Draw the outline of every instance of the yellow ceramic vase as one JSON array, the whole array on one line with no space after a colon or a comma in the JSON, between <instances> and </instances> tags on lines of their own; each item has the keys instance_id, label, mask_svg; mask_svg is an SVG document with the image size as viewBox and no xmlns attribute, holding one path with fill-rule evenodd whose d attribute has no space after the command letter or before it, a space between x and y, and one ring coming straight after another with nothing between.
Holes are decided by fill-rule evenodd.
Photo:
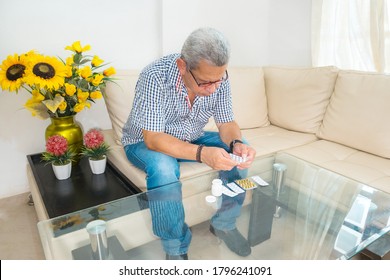
<instances>
[{"instance_id":1,"label":"yellow ceramic vase","mask_svg":"<svg viewBox=\"0 0 390 280\"><path fill-rule=\"evenodd\" d=\"M46 128L45 135L46 141L50 136L55 135L60 135L67 139L69 148L72 152L76 155L74 163L78 163L80 159L80 153L83 143L83 133L81 128L74 120L74 116L69 116L65 117L61 117L55 118L56 117L51 118L51 124Z\"/></svg>"}]
</instances>

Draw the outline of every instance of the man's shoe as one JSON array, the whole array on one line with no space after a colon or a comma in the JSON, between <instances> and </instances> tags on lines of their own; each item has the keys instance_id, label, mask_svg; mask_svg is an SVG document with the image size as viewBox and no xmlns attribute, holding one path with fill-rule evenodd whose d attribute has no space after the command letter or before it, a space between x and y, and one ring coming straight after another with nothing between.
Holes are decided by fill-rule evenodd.
<instances>
[{"instance_id":1,"label":"man's shoe","mask_svg":"<svg viewBox=\"0 0 390 280\"><path fill-rule=\"evenodd\" d=\"M166 254L166 260L188 260L188 256L185 252L185 254L177 255L172 255Z\"/></svg>"},{"instance_id":2,"label":"man's shoe","mask_svg":"<svg viewBox=\"0 0 390 280\"><path fill-rule=\"evenodd\" d=\"M251 253L251 249L249 244L248 242L236 228L232 230L226 231L215 229L211 224L210 227L210 232L225 242L225 243L229 249L238 255L243 257L247 256Z\"/></svg>"}]
</instances>

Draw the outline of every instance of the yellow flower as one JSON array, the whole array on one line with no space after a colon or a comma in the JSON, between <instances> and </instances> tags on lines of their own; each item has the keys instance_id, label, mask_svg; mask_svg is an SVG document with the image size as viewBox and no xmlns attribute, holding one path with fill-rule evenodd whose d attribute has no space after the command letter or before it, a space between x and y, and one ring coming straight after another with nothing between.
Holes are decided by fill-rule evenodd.
<instances>
[{"instance_id":1,"label":"yellow flower","mask_svg":"<svg viewBox=\"0 0 390 280\"><path fill-rule=\"evenodd\" d=\"M46 106L41 102L36 100L33 98L31 98L25 103L24 107L32 113L32 115L41 119L47 119L49 116Z\"/></svg>"},{"instance_id":2,"label":"yellow flower","mask_svg":"<svg viewBox=\"0 0 390 280\"><path fill-rule=\"evenodd\" d=\"M39 102L44 100L45 98L45 96L41 94L39 90L33 90L32 93L32 99L33 99Z\"/></svg>"},{"instance_id":3,"label":"yellow flower","mask_svg":"<svg viewBox=\"0 0 390 280\"><path fill-rule=\"evenodd\" d=\"M41 55L37 55L32 58L30 67L27 68L26 73L25 81L28 85L32 86L36 85L41 88L47 87L49 89L57 89L63 85L64 83L65 74L66 70L65 66L61 61L54 57L45 56Z\"/></svg>"},{"instance_id":4,"label":"yellow flower","mask_svg":"<svg viewBox=\"0 0 390 280\"><path fill-rule=\"evenodd\" d=\"M30 51L21 55L21 57L25 58L26 59L30 59L34 56L37 55L37 52L33 50L30 50Z\"/></svg>"},{"instance_id":5,"label":"yellow flower","mask_svg":"<svg viewBox=\"0 0 390 280\"><path fill-rule=\"evenodd\" d=\"M65 50L70 50L75 52L80 53L87 51L91 49L90 45L86 45L85 47L82 47L80 41L78 41L74 42L71 46L66 46Z\"/></svg>"},{"instance_id":6,"label":"yellow flower","mask_svg":"<svg viewBox=\"0 0 390 280\"><path fill-rule=\"evenodd\" d=\"M99 91L94 91L90 93L90 97L93 99L98 99L102 98L102 93Z\"/></svg>"},{"instance_id":7,"label":"yellow flower","mask_svg":"<svg viewBox=\"0 0 390 280\"><path fill-rule=\"evenodd\" d=\"M73 55L69 57L66 59L66 65L71 66L73 66L71 65L75 62L74 61Z\"/></svg>"},{"instance_id":8,"label":"yellow flower","mask_svg":"<svg viewBox=\"0 0 390 280\"><path fill-rule=\"evenodd\" d=\"M23 77L25 76L25 72L27 65L27 61L25 56L19 56L16 54L12 55L9 55L6 60L3 61L0 67L0 85L3 90L13 91L17 91L21 86L23 82Z\"/></svg>"},{"instance_id":9,"label":"yellow flower","mask_svg":"<svg viewBox=\"0 0 390 280\"><path fill-rule=\"evenodd\" d=\"M31 98L27 100L24 106L27 107L34 107L36 103L37 104L41 104L41 100L39 100L33 97L31 97Z\"/></svg>"},{"instance_id":10,"label":"yellow flower","mask_svg":"<svg viewBox=\"0 0 390 280\"><path fill-rule=\"evenodd\" d=\"M78 113L82 111L84 109L85 105L82 103L77 103L74 107L74 112Z\"/></svg>"},{"instance_id":11,"label":"yellow flower","mask_svg":"<svg viewBox=\"0 0 390 280\"><path fill-rule=\"evenodd\" d=\"M104 76L100 74L95 74L97 75L94 75L90 81L94 86L98 86L101 82L103 80Z\"/></svg>"},{"instance_id":12,"label":"yellow flower","mask_svg":"<svg viewBox=\"0 0 390 280\"><path fill-rule=\"evenodd\" d=\"M65 77L67 78L71 78L73 74L72 67L68 65L66 65L65 68Z\"/></svg>"},{"instance_id":13,"label":"yellow flower","mask_svg":"<svg viewBox=\"0 0 390 280\"><path fill-rule=\"evenodd\" d=\"M116 79L108 77L116 73L113 67L99 71L104 65L104 61L98 55L84 55L83 52L90 50L90 45L82 46L79 40L64 48L73 52L64 60L53 57L40 54L34 50L28 52L20 55L16 54L10 55L0 64L0 90L17 91L22 88L31 93L31 98L28 99L24 106L27 109L35 116L40 118L69 116L74 115L83 110L85 107L90 108L94 100L103 97L103 90L108 82L111 82Z\"/></svg>"},{"instance_id":14,"label":"yellow flower","mask_svg":"<svg viewBox=\"0 0 390 280\"><path fill-rule=\"evenodd\" d=\"M60 103L58 109L61 111L65 111L67 107L67 103L68 102L64 101Z\"/></svg>"},{"instance_id":15,"label":"yellow flower","mask_svg":"<svg viewBox=\"0 0 390 280\"><path fill-rule=\"evenodd\" d=\"M76 92L77 90L75 85L71 84L65 83L65 91L68 96L73 96Z\"/></svg>"},{"instance_id":16,"label":"yellow flower","mask_svg":"<svg viewBox=\"0 0 390 280\"><path fill-rule=\"evenodd\" d=\"M87 102L80 102L82 103L77 103L74 108L74 112L78 113L79 112L80 112L86 107L90 108L91 105Z\"/></svg>"},{"instance_id":17,"label":"yellow flower","mask_svg":"<svg viewBox=\"0 0 390 280\"><path fill-rule=\"evenodd\" d=\"M78 100L80 103L86 101L89 96L89 92L85 92L79 89L77 93Z\"/></svg>"},{"instance_id":18,"label":"yellow flower","mask_svg":"<svg viewBox=\"0 0 390 280\"><path fill-rule=\"evenodd\" d=\"M105 61L99 58L99 57L95 55L92 60L91 63L92 66L95 67L99 66Z\"/></svg>"},{"instance_id":19,"label":"yellow flower","mask_svg":"<svg viewBox=\"0 0 390 280\"><path fill-rule=\"evenodd\" d=\"M81 78L82 76L85 80L86 79L91 76L92 76L92 71L90 67L91 66L86 66L80 70L80 71Z\"/></svg>"},{"instance_id":20,"label":"yellow flower","mask_svg":"<svg viewBox=\"0 0 390 280\"><path fill-rule=\"evenodd\" d=\"M116 74L116 71L114 67L111 67L107 68L107 69L103 71L103 74L108 77L109 76Z\"/></svg>"}]
</instances>

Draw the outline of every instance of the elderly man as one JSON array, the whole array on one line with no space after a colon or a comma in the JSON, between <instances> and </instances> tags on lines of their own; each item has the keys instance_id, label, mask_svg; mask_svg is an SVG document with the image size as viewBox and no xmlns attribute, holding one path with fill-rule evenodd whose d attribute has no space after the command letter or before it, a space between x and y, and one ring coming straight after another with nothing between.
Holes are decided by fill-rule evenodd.
<instances>
[{"instance_id":1,"label":"elderly man","mask_svg":"<svg viewBox=\"0 0 390 280\"><path fill-rule=\"evenodd\" d=\"M220 172L225 182L233 178L238 178L251 164L255 156L255 151L243 139L238 125L234 120L230 87L227 70L230 48L226 38L218 31L212 28L201 28L192 32L184 43L180 54L173 54L163 57L144 68L137 83L134 101L128 120L123 129L122 141L128 160L146 173L147 190L160 189L167 185L176 186L169 188L171 200L175 196L174 202L161 199L162 195L152 195L149 205L151 210L154 233L161 238L167 259L188 259L187 253L191 239L191 231L185 222L183 206L181 200L181 190L179 162L191 160L201 162ZM229 202L232 198L225 197L221 207L211 220L210 231L225 242L229 249L242 256L247 256L251 252L249 244L236 228L235 221L240 212L244 196L241 195ZM213 117L218 128L218 132L204 131L203 129L211 117ZM229 152L247 159L242 163L238 163L230 158Z\"/></svg>"}]
</instances>

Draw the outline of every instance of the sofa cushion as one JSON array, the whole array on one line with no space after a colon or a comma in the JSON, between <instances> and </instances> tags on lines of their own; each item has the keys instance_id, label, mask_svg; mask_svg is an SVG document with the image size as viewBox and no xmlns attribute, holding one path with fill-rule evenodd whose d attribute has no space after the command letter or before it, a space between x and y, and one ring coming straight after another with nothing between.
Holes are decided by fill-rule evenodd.
<instances>
[{"instance_id":1,"label":"sofa cushion","mask_svg":"<svg viewBox=\"0 0 390 280\"><path fill-rule=\"evenodd\" d=\"M278 67L264 67L264 72L266 93L268 104L268 116L271 123L272 124L291 130L310 133L316 133L320 126L332 93L333 91L338 72L337 68L333 67L300 68Z\"/></svg>"},{"instance_id":2,"label":"sofa cushion","mask_svg":"<svg viewBox=\"0 0 390 280\"><path fill-rule=\"evenodd\" d=\"M331 99L322 124L318 133L318 137L329 140L354 148L387 158L390 158L390 112L389 108L390 100L390 76L365 72L351 71L340 71L335 87L334 93Z\"/></svg>"},{"instance_id":3,"label":"sofa cushion","mask_svg":"<svg viewBox=\"0 0 390 280\"><path fill-rule=\"evenodd\" d=\"M113 129L115 133L115 139L118 144L122 143L121 142L122 134L122 129L128 117L132 107L134 97L135 87L140 72L135 70L118 70L115 76L115 83L108 83L106 87L106 92L105 101L107 109L112 125Z\"/></svg>"},{"instance_id":4,"label":"sofa cushion","mask_svg":"<svg viewBox=\"0 0 390 280\"><path fill-rule=\"evenodd\" d=\"M293 131L288 130L272 125L266 127L244 130L242 130L242 135L256 151L256 157L261 157L272 154L278 151L310 143L317 140L317 137L313 134L304 133Z\"/></svg>"},{"instance_id":5,"label":"sofa cushion","mask_svg":"<svg viewBox=\"0 0 390 280\"><path fill-rule=\"evenodd\" d=\"M267 106L267 101L265 93L264 80L264 75L261 67L233 67L228 70L232 93L233 110L235 115L235 119L239 126L243 129L262 127L269 125Z\"/></svg>"},{"instance_id":6,"label":"sofa cushion","mask_svg":"<svg viewBox=\"0 0 390 280\"><path fill-rule=\"evenodd\" d=\"M287 153L294 156L313 163L317 165L356 180L360 182L381 190L390 193L390 160L364 152L333 142L325 140L320 140L302 146L289 149L283 151L280 153Z\"/></svg>"}]
</instances>

